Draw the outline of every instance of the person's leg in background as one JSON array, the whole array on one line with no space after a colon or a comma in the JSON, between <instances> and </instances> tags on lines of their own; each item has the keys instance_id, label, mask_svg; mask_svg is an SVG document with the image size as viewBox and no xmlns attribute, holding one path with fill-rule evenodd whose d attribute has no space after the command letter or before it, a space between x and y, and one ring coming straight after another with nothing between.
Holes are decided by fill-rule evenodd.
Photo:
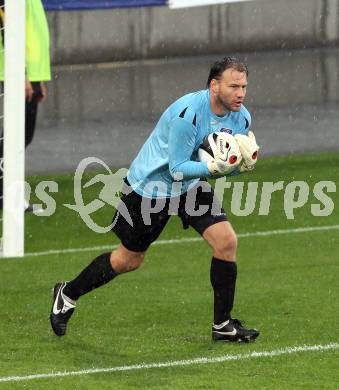
<instances>
[{"instance_id":1,"label":"person's leg in background","mask_svg":"<svg viewBox=\"0 0 339 390\"><path fill-rule=\"evenodd\" d=\"M41 97L41 91L40 82L32 82L33 93L30 99L26 94L25 114L25 149L32 142L34 135L35 131L37 114L38 110L38 104ZM1 171L0 180L0 209L3 205L3 144L4 146L3 129L0 141L0 167ZM29 212L32 211L32 207L27 203L25 211Z\"/></svg>"},{"instance_id":2,"label":"person's leg in background","mask_svg":"<svg viewBox=\"0 0 339 390\"><path fill-rule=\"evenodd\" d=\"M35 131L37 114L38 110L38 104L41 98L41 91L40 82L32 82L33 93L32 97L30 101L26 98L25 113L25 149L32 142Z\"/></svg>"}]
</instances>

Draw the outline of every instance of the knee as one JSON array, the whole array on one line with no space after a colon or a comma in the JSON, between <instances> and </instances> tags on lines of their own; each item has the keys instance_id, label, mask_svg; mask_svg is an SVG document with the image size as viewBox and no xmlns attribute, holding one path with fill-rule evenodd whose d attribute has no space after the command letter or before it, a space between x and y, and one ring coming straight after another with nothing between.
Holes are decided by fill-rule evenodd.
<instances>
[{"instance_id":1,"label":"knee","mask_svg":"<svg viewBox=\"0 0 339 390\"><path fill-rule=\"evenodd\" d=\"M116 250L118 251L113 251L111 255L111 264L113 269L118 273L124 273L128 272L133 271L139 268L144 259L145 255L145 253L122 253L122 251Z\"/></svg>"},{"instance_id":2,"label":"knee","mask_svg":"<svg viewBox=\"0 0 339 390\"><path fill-rule=\"evenodd\" d=\"M214 256L221 259L230 260L235 260L236 256L237 244L237 237L234 231L233 230L231 231L225 231L219 238L215 243L214 248Z\"/></svg>"},{"instance_id":3,"label":"knee","mask_svg":"<svg viewBox=\"0 0 339 390\"><path fill-rule=\"evenodd\" d=\"M127 269L126 272L132 271L138 269L142 263L144 259L145 255L144 253L139 253L141 254L134 255L133 257L129 258L126 264Z\"/></svg>"}]
</instances>

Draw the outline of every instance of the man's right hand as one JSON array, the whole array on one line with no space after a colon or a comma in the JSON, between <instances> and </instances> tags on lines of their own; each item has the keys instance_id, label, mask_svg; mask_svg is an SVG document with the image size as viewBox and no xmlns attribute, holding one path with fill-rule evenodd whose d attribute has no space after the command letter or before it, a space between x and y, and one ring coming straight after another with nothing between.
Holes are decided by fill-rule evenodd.
<instances>
[{"instance_id":1,"label":"man's right hand","mask_svg":"<svg viewBox=\"0 0 339 390\"><path fill-rule=\"evenodd\" d=\"M226 162L220 161L212 160L206 163L209 171L212 175L213 176L221 176L226 174L227 166L225 163Z\"/></svg>"}]
</instances>

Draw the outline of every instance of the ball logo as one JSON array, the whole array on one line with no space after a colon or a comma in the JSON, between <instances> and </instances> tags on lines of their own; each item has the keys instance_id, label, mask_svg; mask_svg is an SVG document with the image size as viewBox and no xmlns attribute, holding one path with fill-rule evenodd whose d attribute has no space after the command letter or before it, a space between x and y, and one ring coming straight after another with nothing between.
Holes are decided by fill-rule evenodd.
<instances>
[{"instance_id":1,"label":"ball logo","mask_svg":"<svg viewBox=\"0 0 339 390\"><path fill-rule=\"evenodd\" d=\"M224 154L224 148L223 141L221 138L219 143L220 147L220 153L223 154Z\"/></svg>"}]
</instances>

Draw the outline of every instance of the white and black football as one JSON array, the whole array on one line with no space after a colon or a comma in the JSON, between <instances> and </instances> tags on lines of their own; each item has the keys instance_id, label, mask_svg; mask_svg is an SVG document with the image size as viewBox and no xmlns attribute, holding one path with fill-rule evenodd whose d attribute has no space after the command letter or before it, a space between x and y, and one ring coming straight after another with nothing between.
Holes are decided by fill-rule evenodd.
<instances>
[{"instance_id":1,"label":"white and black football","mask_svg":"<svg viewBox=\"0 0 339 390\"><path fill-rule=\"evenodd\" d=\"M215 132L210 134L203 142L198 151L198 157L200 161L204 161L207 163L213 160L220 162L224 162L225 166L224 170L225 174L230 173L241 163L242 157L238 144L235 138L230 134L223 132Z\"/></svg>"}]
</instances>

